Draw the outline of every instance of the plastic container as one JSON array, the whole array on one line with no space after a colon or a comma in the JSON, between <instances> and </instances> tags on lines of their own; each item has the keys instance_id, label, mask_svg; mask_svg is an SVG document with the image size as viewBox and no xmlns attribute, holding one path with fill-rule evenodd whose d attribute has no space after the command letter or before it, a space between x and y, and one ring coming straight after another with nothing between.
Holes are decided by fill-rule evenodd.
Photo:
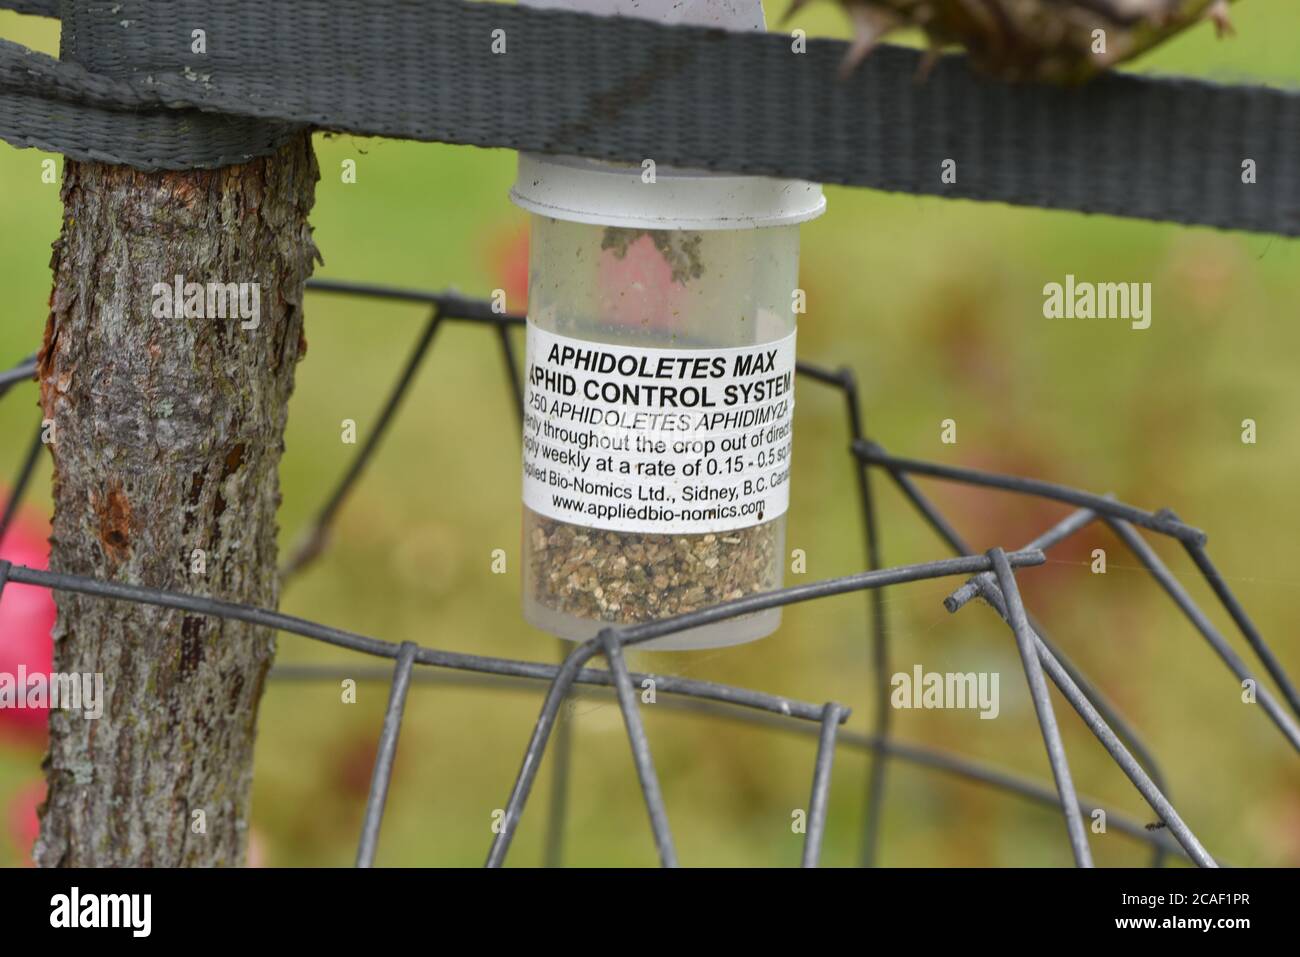
<instances>
[{"instance_id":1,"label":"plastic container","mask_svg":"<svg viewBox=\"0 0 1300 957\"><path fill-rule=\"evenodd\" d=\"M640 165L522 154L512 200L532 213L524 438L523 607L528 622L564 639L587 640L604 627L667 617L782 586L792 422L799 223L819 215L826 204L816 184ZM770 635L780 622L779 608L685 631L637 647L665 649L717 647ZM717 26L719 9L743 28L761 27L761 7L739 1L699 12ZM681 19L682 4L634 4L639 15Z\"/></svg>"}]
</instances>

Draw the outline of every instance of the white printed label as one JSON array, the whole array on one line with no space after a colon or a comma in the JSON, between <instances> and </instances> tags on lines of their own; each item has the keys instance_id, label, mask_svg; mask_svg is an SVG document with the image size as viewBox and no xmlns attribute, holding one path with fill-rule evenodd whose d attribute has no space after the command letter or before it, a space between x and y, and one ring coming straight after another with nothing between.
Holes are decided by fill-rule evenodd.
<instances>
[{"instance_id":1,"label":"white printed label","mask_svg":"<svg viewBox=\"0 0 1300 957\"><path fill-rule=\"evenodd\" d=\"M568 523L625 532L685 534L728 531L768 522L786 512L794 400L795 334L761 345L722 349L668 349L610 345L556 335L528 323L523 443L523 502L533 512Z\"/></svg>"}]
</instances>

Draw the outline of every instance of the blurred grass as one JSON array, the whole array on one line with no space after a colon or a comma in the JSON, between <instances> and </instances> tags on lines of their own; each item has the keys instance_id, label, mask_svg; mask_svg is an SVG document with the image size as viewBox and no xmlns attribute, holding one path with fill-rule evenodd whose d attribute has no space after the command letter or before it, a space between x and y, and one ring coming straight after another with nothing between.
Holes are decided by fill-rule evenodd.
<instances>
[{"instance_id":1,"label":"blurred grass","mask_svg":"<svg viewBox=\"0 0 1300 957\"><path fill-rule=\"evenodd\" d=\"M1300 675L1295 594L1300 584L1296 502L1300 244L1281 238L830 188L828 215L805 228L802 279L810 300L800 333L801 358L857 370L871 434L898 453L1061 480L1152 508L1168 505L1211 534L1212 556L1292 674ZM555 644L518 616L519 447L495 342L486 330L447 325L379 456L343 512L327 555L285 592L283 610L381 637L485 654L550 660ZM1144 734L1164 763L1176 805L1207 846L1238 864L1300 864L1300 781L1295 756L1163 595L1106 534L1093 530L1023 579L1027 603ZM325 264L318 275L482 294L507 283L527 220L506 201L515 161L508 152L318 135L321 180L313 223ZM537 694L416 687L409 706L378 859L385 864L481 864L538 710ZM648 708L647 723L681 857L686 864L793 865L802 837L790 833L790 810L807 806L814 743L810 739ZM271 685L261 712L254 823L270 865L342 865L352 860L386 687L363 683L358 705L341 706L336 688ZM282 542L289 545L352 456L339 439L341 419L355 418L364 436L424 316L420 309L315 295L308 300L309 355L299 367L283 466ZM980 606L951 619L939 603L951 586L942 581L889 592L894 670L1000 671L1002 719L980 722L972 712L893 712L898 733L1050 780L1011 636ZM1059 817L1048 809L893 762L882 860L891 865L1064 865L1070 860ZM817 702L833 698L855 707L850 727L865 730L871 709L864 597L846 596L790 609L778 635L751 646L690 654L634 653L632 667L746 685ZM651 864L655 856L618 712L607 699L577 703L568 863ZM809 580L847 573L863 563L840 398L808 382L800 390L789 547L807 551ZM0 146L1 362L19 359L39 344L49 291L48 248L59 227L58 187L40 183L41 153ZM1133 69L1295 84L1300 6L1283 0L1249 0L1233 7L1238 37L1217 43L1207 27L1178 39ZM1044 321L1041 287L1068 274L1097 281L1152 281L1156 316L1144 333L1119 322ZM976 546L1019 545L1065 511L1001 494L926 484ZM836 764L825 864L855 862L867 761L845 750ZM1146 819L1138 796L1076 719L1063 715L1063 730L1079 788ZM940 557L943 547L879 478L885 559L892 564ZM0 403L0 478L14 473L35 417L33 386ZM539 861L550 766L545 764L510 861ZM39 773L39 751L0 745L0 806ZM0 35L52 52L56 26L0 13ZM287 635L279 660L372 663ZM1142 863L1146 852L1123 837L1093 837L1099 864ZM809 33L844 35L839 11L824 3L799 16ZM1204 586L1190 589L1226 633L1232 628ZM1108 549L1109 574L1089 574L1089 552ZM1239 442L1241 419L1258 420L1258 445ZM939 422L957 419L958 445L940 444ZM1178 548L1156 544L1177 572L1190 572ZM489 573L494 548L509 553L509 575ZM0 864L20 859L10 840L0 837ZM46 462L33 501L48 509ZM357 184L340 182L341 163L356 160Z\"/></svg>"}]
</instances>

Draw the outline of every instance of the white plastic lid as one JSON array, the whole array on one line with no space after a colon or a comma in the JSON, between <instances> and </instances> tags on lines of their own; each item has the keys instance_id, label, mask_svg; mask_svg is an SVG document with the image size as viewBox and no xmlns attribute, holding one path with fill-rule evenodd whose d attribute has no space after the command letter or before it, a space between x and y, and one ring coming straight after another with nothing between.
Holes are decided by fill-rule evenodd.
<instances>
[{"instance_id":1,"label":"white plastic lid","mask_svg":"<svg viewBox=\"0 0 1300 957\"><path fill-rule=\"evenodd\" d=\"M803 181L710 172L656 165L653 183L643 180L643 165L606 162L586 158L520 153L517 178L510 195L513 202L530 212L568 221L629 228L714 230L741 229L794 224L815 218L824 211L826 202L820 185ZM590 14L627 16L667 23L682 23L734 30L764 30L761 0L520 0L526 6L566 9Z\"/></svg>"},{"instance_id":2,"label":"white plastic lid","mask_svg":"<svg viewBox=\"0 0 1300 957\"><path fill-rule=\"evenodd\" d=\"M513 202L531 212L562 220L629 228L715 230L719 229L743 229L799 223L820 216L826 204L820 185L796 180L785 180L658 167L654 183L642 182L642 167L578 158L520 153L517 180L510 194Z\"/></svg>"}]
</instances>

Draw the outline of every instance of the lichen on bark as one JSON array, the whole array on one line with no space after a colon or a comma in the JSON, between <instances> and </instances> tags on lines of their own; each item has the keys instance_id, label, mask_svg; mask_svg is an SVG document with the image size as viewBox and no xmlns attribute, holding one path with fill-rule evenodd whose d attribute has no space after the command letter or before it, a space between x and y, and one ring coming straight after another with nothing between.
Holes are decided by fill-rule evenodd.
<instances>
[{"instance_id":1,"label":"lichen on bark","mask_svg":"<svg viewBox=\"0 0 1300 957\"><path fill-rule=\"evenodd\" d=\"M302 292L316 255L308 221L318 172L309 136L302 133L272 156L220 170L150 173L101 164L68 161L62 190L65 222L53 252L54 292L38 370L44 418L53 424L54 502L51 569L116 581L201 594L268 607L276 606L278 471L295 365L304 353ZM34 857L43 866L197 866L242 864L246 844L254 737L260 696L275 647L270 630L180 611L56 592L55 671L103 674L107 702L102 719L89 720L74 712L53 712L46 768L49 789ZM154 286L183 282L258 283L261 318L256 329L242 329L239 318L157 318Z\"/></svg>"}]
</instances>

